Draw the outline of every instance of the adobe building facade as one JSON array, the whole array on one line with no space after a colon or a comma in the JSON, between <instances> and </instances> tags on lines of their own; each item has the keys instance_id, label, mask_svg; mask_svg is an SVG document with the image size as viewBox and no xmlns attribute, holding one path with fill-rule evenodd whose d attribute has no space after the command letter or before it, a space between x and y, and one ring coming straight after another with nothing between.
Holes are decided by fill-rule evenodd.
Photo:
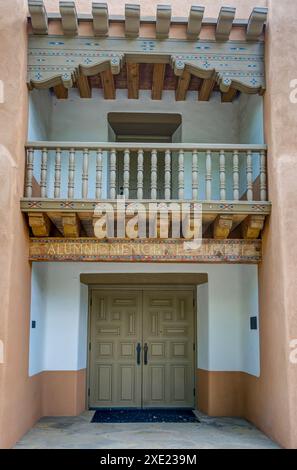
<instances>
[{"instance_id":1,"label":"adobe building facade","mask_svg":"<svg viewBox=\"0 0 297 470\"><path fill-rule=\"evenodd\" d=\"M193 407L211 416L239 416L248 420L285 448L297 448L297 326L296 175L297 77L296 26L297 8L292 0L233 0L231 9L218 0L206 0L201 7L193 6L191 1L172 1L166 6L140 0L135 6L111 0L104 4L83 0L74 2L13 0L0 3L0 210L1 217L0 278L0 448L9 448L43 416L77 416L89 407ZM200 216L202 242L199 246L188 245L186 231L194 228L196 209ZM168 233L160 215L150 212L150 202L172 207ZM124 211L129 224L122 228L118 203ZM133 238L133 231L143 228L142 236ZM183 226L183 239L175 234ZM110 220L109 231L100 239ZM174 216L182 214L176 226Z\"/></svg>"}]
</instances>

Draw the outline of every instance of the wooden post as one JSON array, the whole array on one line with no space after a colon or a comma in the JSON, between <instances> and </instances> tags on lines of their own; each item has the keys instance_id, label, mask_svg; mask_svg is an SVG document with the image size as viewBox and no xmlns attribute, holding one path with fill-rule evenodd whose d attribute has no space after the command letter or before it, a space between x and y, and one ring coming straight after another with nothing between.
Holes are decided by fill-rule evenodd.
<instances>
[{"instance_id":1,"label":"wooden post","mask_svg":"<svg viewBox=\"0 0 297 470\"><path fill-rule=\"evenodd\" d=\"M260 200L262 201L266 201L267 199L267 188L266 179L267 181L266 172L266 155L265 151L261 151L260 156Z\"/></svg>"},{"instance_id":2,"label":"wooden post","mask_svg":"<svg viewBox=\"0 0 297 470\"><path fill-rule=\"evenodd\" d=\"M209 150L207 150L206 155L206 199L207 201L211 200L212 194L212 162L211 160L212 156L212 152Z\"/></svg>"},{"instance_id":3,"label":"wooden post","mask_svg":"<svg viewBox=\"0 0 297 470\"><path fill-rule=\"evenodd\" d=\"M96 159L96 199L101 199L102 197L102 149L98 149Z\"/></svg>"},{"instance_id":4,"label":"wooden post","mask_svg":"<svg viewBox=\"0 0 297 470\"><path fill-rule=\"evenodd\" d=\"M171 154L170 150L166 150L165 153L165 173L164 190L164 194L165 200L170 200L171 198Z\"/></svg>"},{"instance_id":5,"label":"wooden post","mask_svg":"<svg viewBox=\"0 0 297 470\"><path fill-rule=\"evenodd\" d=\"M252 182L253 176L252 156L252 152L249 150L247 153L247 165L246 169L247 179L247 199L248 201L252 201L253 199L253 180Z\"/></svg>"},{"instance_id":6,"label":"wooden post","mask_svg":"<svg viewBox=\"0 0 297 470\"><path fill-rule=\"evenodd\" d=\"M74 148L71 148L69 154L69 159L68 178L68 197L69 199L73 199L74 197L74 186L75 166L75 152Z\"/></svg>"},{"instance_id":7,"label":"wooden post","mask_svg":"<svg viewBox=\"0 0 297 470\"><path fill-rule=\"evenodd\" d=\"M110 153L110 179L109 183L110 187L110 198L112 199L116 199L116 150L114 149L112 149Z\"/></svg>"},{"instance_id":8,"label":"wooden post","mask_svg":"<svg viewBox=\"0 0 297 470\"><path fill-rule=\"evenodd\" d=\"M184 197L184 150L180 149L182 150L179 150L178 163L178 199L183 199Z\"/></svg>"},{"instance_id":9,"label":"wooden post","mask_svg":"<svg viewBox=\"0 0 297 470\"><path fill-rule=\"evenodd\" d=\"M220 153L220 198L222 201L226 200L226 184L225 165L225 154L224 150L221 150Z\"/></svg>"},{"instance_id":10,"label":"wooden post","mask_svg":"<svg viewBox=\"0 0 297 470\"><path fill-rule=\"evenodd\" d=\"M197 150L193 150L192 155L192 199L194 200L198 200L199 195L198 194L199 185L198 172L198 154Z\"/></svg>"},{"instance_id":11,"label":"wooden post","mask_svg":"<svg viewBox=\"0 0 297 470\"><path fill-rule=\"evenodd\" d=\"M130 153L129 149L125 149L124 154L124 180L123 184L124 190L124 195L126 199L129 199L129 187L130 167Z\"/></svg>"},{"instance_id":12,"label":"wooden post","mask_svg":"<svg viewBox=\"0 0 297 470\"><path fill-rule=\"evenodd\" d=\"M61 149L59 148L56 149L55 168L55 172L54 191L54 196L55 198L59 198L60 196L61 176Z\"/></svg>"},{"instance_id":13,"label":"wooden post","mask_svg":"<svg viewBox=\"0 0 297 470\"><path fill-rule=\"evenodd\" d=\"M237 201L238 199L239 201L239 162L238 151L236 150L234 150L233 155L233 199Z\"/></svg>"},{"instance_id":14,"label":"wooden post","mask_svg":"<svg viewBox=\"0 0 297 470\"><path fill-rule=\"evenodd\" d=\"M46 198L47 196L47 148L43 148L42 152L41 169L40 182L41 194L41 198Z\"/></svg>"},{"instance_id":15,"label":"wooden post","mask_svg":"<svg viewBox=\"0 0 297 470\"><path fill-rule=\"evenodd\" d=\"M138 200L142 200L143 198L143 158L144 158L142 149L139 149L138 152L138 158L137 177L137 198Z\"/></svg>"},{"instance_id":16,"label":"wooden post","mask_svg":"<svg viewBox=\"0 0 297 470\"><path fill-rule=\"evenodd\" d=\"M27 150L27 157L26 176L26 187L25 194L27 198L33 197L32 196L32 192L33 192L32 188L33 178L34 158L34 150L35 149L31 148Z\"/></svg>"},{"instance_id":17,"label":"wooden post","mask_svg":"<svg viewBox=\"0 0 297 470\"><path fill-rule=\"evenodd\" d=\"M82 199L87 199L88 195L88 177L89 157L89 152L88 148L85 148L83 152L83 159L82 178Z\"/></svg>"},{"instance_id":18,"label":"wooden post","mask_svg":"<svg viewBox=\"0 0 297 470\"><path fill-rule=\"evenodd\" d=\"M151 199L156 200L157 198L157 150L155 149L153 149L151 153Z\"/></svg>"}]
</instances>

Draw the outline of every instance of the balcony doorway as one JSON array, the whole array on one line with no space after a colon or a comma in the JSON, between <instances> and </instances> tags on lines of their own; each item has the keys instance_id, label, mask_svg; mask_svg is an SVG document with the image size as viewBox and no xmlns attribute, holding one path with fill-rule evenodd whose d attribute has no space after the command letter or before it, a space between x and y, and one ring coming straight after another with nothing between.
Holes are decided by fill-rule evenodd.
<instances>
[{"instance_id":1,"label":"balcony doorway","mask_svg":"<svg viewBox=\"0 0 297 470\"><path fill-rule=\"evenodd\" d=\"M119 113L108 113L108 130L109 142L146 143L176 143L181 142L182 120L180 114L150 113ZM129 199L137 199L137 182L139 155L138 151L130 151L129 158ZM151 199L151 152L143 151L143 199ZM157 152L157 199L164 199L165 163L165 152ZM116 166L117 164L117 195L124 195L124 152L118 152ZM170 164L171 186L171 199L177 198L178 158L177 154L173 153Z\"/></svg>"}]
</instances>

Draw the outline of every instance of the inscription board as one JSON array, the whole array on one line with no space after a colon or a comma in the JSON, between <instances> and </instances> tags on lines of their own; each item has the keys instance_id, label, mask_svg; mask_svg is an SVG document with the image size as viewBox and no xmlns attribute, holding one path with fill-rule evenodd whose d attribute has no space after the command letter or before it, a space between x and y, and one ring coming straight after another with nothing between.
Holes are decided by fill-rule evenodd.
<instances>
[{"instance_id":1,"label":"inscription board","mask_svg":"<svg viewBox=\"0 0 297 470\"><path fill-rule=\"evenodd\" d=\"M116 239L100 240L93 238L67 239L63 238L31 238L29 257L30 261L77 261L110 262L114 261L137 262L172 262L207 263L259 263L261 259L261 240L224 240L204 239L201 246L195 249L183 240L155 240L151 239L141 240L130 240Z\"/></svg>"}]
</instances>

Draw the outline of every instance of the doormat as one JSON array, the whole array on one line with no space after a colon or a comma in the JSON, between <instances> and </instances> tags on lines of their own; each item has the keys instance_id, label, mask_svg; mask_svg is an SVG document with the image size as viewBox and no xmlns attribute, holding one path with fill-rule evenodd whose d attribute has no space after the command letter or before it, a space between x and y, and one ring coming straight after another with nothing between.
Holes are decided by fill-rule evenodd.
<instances>
[{"instance_id":1,"label":"doormat","mask_svg":"<svg viewBox=\"0 0 297 470\"><path fill-rule=\"evenodd\" d=\"M91 423L169 423L187 423L200 422L194 413L192 409L97 409L92 419Z\"/></svg>"}]
</instances>

